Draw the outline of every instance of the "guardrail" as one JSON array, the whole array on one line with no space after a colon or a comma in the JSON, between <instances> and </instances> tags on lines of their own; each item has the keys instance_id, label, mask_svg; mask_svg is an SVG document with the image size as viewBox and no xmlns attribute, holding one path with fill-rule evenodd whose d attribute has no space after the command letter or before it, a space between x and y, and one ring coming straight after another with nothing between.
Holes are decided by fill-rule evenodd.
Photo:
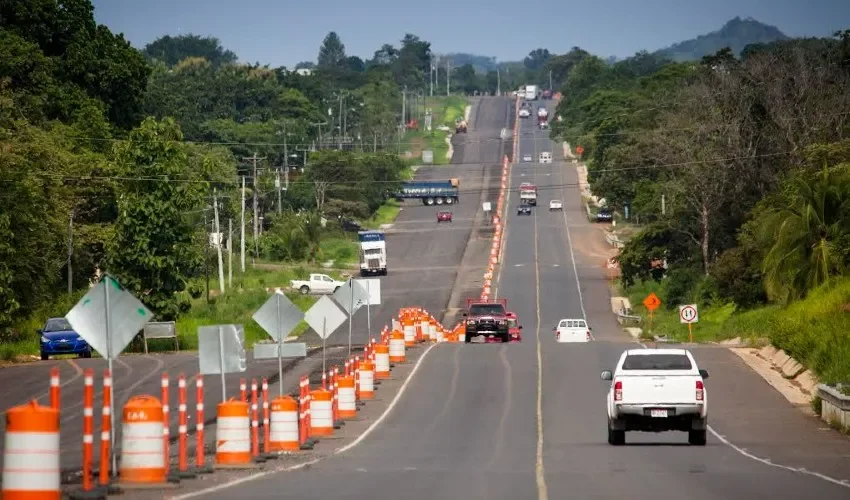
<instances>
[{"instance_id":1,"label":"guardrail","mask_svg":"<svg viewBox=\"0 0 850 500\"><path fill-rule=\"evenodd\" d=\"M641 324L643 318L638 315L628 314L632 311L628 310L620 309L616 313L618 323L622 325L628 323Z\"/></svg>"},{"instance_id":2,"label":"guardrail","mask_svg":"<svg viewBox=\"0 0 850 500\"><path fill-rule=\"evenodd\" d=\"M843 394L838 387L834 387L823 384L817 385L817 395L821 400L821 419L828 424L833 425L842 429L850 429L850 395Z\"/></svg>"}]
</instances>

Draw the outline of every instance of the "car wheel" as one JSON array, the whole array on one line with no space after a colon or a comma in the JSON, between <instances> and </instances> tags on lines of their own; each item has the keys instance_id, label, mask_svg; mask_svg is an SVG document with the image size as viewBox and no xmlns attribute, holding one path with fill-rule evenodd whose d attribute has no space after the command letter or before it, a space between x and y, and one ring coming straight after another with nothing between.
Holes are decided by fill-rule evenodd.
<instances>
[{"instance_id":1,"label":"car wheel","mask_svg":"<svg viewBox=\"0 0 850 500\"><path fill-rule=\"evenodd\" d=\"M92 356L92 352L93 351L89 350L83 353L82 353L80 357L83 358L91 358Z\"/></svg>"},{"instance_id":2,"label":"car wheel","mask_svg":"<svg viewBox=\"0 0 850 500\"><path fill-rule=\"evenodd\" d=\"M304 295L308 294L310 290L308 286L304 285L302 286L301 286L299 290L301 294L305 294Z\"/></svg>"},{"instance_id":3,"label":"car wheel","mask_svg":"<svg viewBox=\"0 0 850 500\"><path fill-rule=\"evenodd\" d=\"M690 430L688 436L688 441L690 445L699 446L705 446L707 442L707 435L706 430Z\"/></svg>"},{"instance_id":4,"label":"car wheel","mask_svg":"<svg viewBox=\"0 0 850 500\"><path fill-rule=\"evenodd\" d=\"M465 343L471 343L472 337L470 334L465 334Z\"/></svg>"},{"instance_id":5,"label":"car wheel","mask_svg":"<svg viewBox=\"0 0 850 500\"><path fill-rule=\"evenodd\" d=\"M625 444L625 430L616 430L612 429L609 422L608 429L608 444L615 446L621 446Z\"/></svg>"},{"instance_id":6,"label":"car wheel","mask_svg":"<svg viewBox=\"0 0 850 500\"><path fill-rule=\"evenodd\" d=\"M40 355L42 361L46 361L49 360L49 355L45 354L46 353L41 353L41 357Z\"/></svg>"}]
</instances>

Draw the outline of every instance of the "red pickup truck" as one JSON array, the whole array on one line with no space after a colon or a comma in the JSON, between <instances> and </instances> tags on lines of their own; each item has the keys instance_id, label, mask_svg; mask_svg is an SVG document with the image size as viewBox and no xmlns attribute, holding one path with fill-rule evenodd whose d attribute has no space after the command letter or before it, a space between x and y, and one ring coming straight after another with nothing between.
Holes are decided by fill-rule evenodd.
<instances>
[{"instance_id":1,"label":"red pickup truck","mask_svg":"<svg viewBox=\"0 0 850 500\"><path fill-rule=\"evenodd\" d=\"M500 299L484 300L467 298L467 310L463 313L466 330L465 342L470 343L472 338L483 335L487 338L491 336L500 340L504 343L509 342L511 338L508 324L507 299Z\"/></svg>"}]
</instances>

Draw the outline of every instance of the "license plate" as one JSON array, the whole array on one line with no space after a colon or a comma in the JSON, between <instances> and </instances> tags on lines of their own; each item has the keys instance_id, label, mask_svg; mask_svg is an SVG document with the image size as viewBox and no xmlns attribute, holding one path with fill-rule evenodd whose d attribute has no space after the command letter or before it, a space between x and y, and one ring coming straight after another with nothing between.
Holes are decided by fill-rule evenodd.
<instances>
[{"instance_id":1,"label":"license plate","mask_svg":"<svg viewBox=\"0 0 850 500\"><path fill-rule=\"evenodd\" d=\"M665 409L654 409L650 410L650 416L654 418L666 418L668 415L668 411Z\"/></svg>"}]
</instances>

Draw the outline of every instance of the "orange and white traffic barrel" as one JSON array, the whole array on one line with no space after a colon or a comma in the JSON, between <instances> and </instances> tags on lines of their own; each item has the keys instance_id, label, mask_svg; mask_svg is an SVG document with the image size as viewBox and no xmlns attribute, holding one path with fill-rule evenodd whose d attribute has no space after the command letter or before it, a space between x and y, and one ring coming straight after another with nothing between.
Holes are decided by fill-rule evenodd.
<instances>
[{"instance_id":1,"label":"orange and white traffic barrel","mask_svg":"<svg viewBox=\"0 0 850 500\"><path fill-rule=\"evenodd\" d=\"M360 363L359 372L359 389L360 399L365 400L369 400L374 398L375 391L374 387L375 369L375 365L367 359Z\"/></svg>"},{"instance_id":2,"label":"orange and white traffic barrel","mask_svg":"<svg viewBox=\"0 0 850 500\"><path fill-rule=\"evenodd\" d=\"M400 363L406 362L406 349L405 334L395 331L391 335L389 346L389 362Z\"/></svg>"},{"instance_id":3,"label":"orange and white traffic barrel","mask_svg":"<svg viewBox=\"0 0 850 500\"><path fill-rule=\"evenodd\" d=\"M417 343L416 330L415 325L413 319L407 318L402 319L403 335L404 335L403 339L406 347L412 347Z\"/></svg>"},{"instance_id":4,"label":"orange and white traffic barrel","mask_svg":"<svg viewBox=\"0 0 850 500\"><path fill-rule=\"evenodd\" d=\"M124 485L142 485L165 484L167 480L167 467L164 438L165 416L162 402L156 397L145 395L132 397L123 408L122 423L121 458L119 472L120 483Z\"/></svg>"},{"instance_id":5,"label":"orange and white traffic barrel","mask_svg":"<svg viewBox=\"0 0 850 500\"><path fill-rule=\"evenodd\" d=\"M251 446L251 429L250 408L249 403L232 399L218 404L217 408L216 431L216 466L235 466L248 465L252 463Z\"/></svg>"},{"instance_id":6,"label":"orange and white traffic barrel","mask_svg":"<svg viewBox=\"0 0 850 500\"><path fill-rule=\"evenodd\" d=\"M354 376L347 376L339 377L337 386L338 394L338 414L341 419L349 419L357 416L355 385L355 381Z\"/></svg>"},{"instance_id":7,"label":"orange and white traffic barrel","mask_svg":"<svg viewBox=\"0 0 850 500\"><path fill-rule=\"evenodd\" d=\"M292 398L288 396L275 398L271 403L270 426L270 451L291 451L300 449L299 432L298 403Z\"/></svg>"},{"instance_id":8,"label":"orange and white traffic barrel","mask_svg":"<svg viewBox=\"0 0 850 500\"><path fill-rule=\"evenodd\" d=\"M436 342L444 342L446 341L446 337L443 329L441 325L437 325L436 330Z\"/></svg>"},{"instance_id":9,"label":"orange and white traffic barrel","mask_svg":"<svg viewBox=\"0 0 850 500\"><path fill-rule=\"evenodd\" d=\"M389 348L387 344L376 344L374 348L375 372L375 379L387 379L391 377L390 366Z\"/></svg>"},{"instance_id":10,"label":"orange and white traffic barrel","mask_svg":"<svg viewBox=\"0 0 850 500\"><path fill-rule=\"evenodd\" d=\"M466 337L466 329L465 324L461 323L458 328L457 331L458 336L457 336L459 344L460 343L465 343Z\"/></svg>"},{"instance_id":11,"label":"orange and white traffic barrel","mask_svg":"<svg viewBox=\"0 0 850 500\"><path fill-rule=\"evenodd\" d=\"M61 499L60 460L60 439L59 410L48 406L41 406L34 400L27 404L11 408L6 412L5 443L3 455L2 488L2 500L57 500Z\"/></svg>"},{"instance_id":12,"label":"orange and white traffic barrel","mask_svg":"<svg viewBox=\"0 0 850 500\"><path fill-rule=\"evenodd\" d=\"M333 408L333 393L325 389L320 388L315 390L310 393L311 436L328 436L333 434L334 427Z\"/></svg>"},{"instance_id":13,"label":"orange and white traffic barrel","mask_svg":"<svg viewBox=\"0 0 850 500\"><path fill-rule=\"evenodd\" d=\"M429 319L429 326L428 324L429 332L429 339L432 341L437 341L437 322L435 318L431 317Z\"/></svg>"}]
</instances>

